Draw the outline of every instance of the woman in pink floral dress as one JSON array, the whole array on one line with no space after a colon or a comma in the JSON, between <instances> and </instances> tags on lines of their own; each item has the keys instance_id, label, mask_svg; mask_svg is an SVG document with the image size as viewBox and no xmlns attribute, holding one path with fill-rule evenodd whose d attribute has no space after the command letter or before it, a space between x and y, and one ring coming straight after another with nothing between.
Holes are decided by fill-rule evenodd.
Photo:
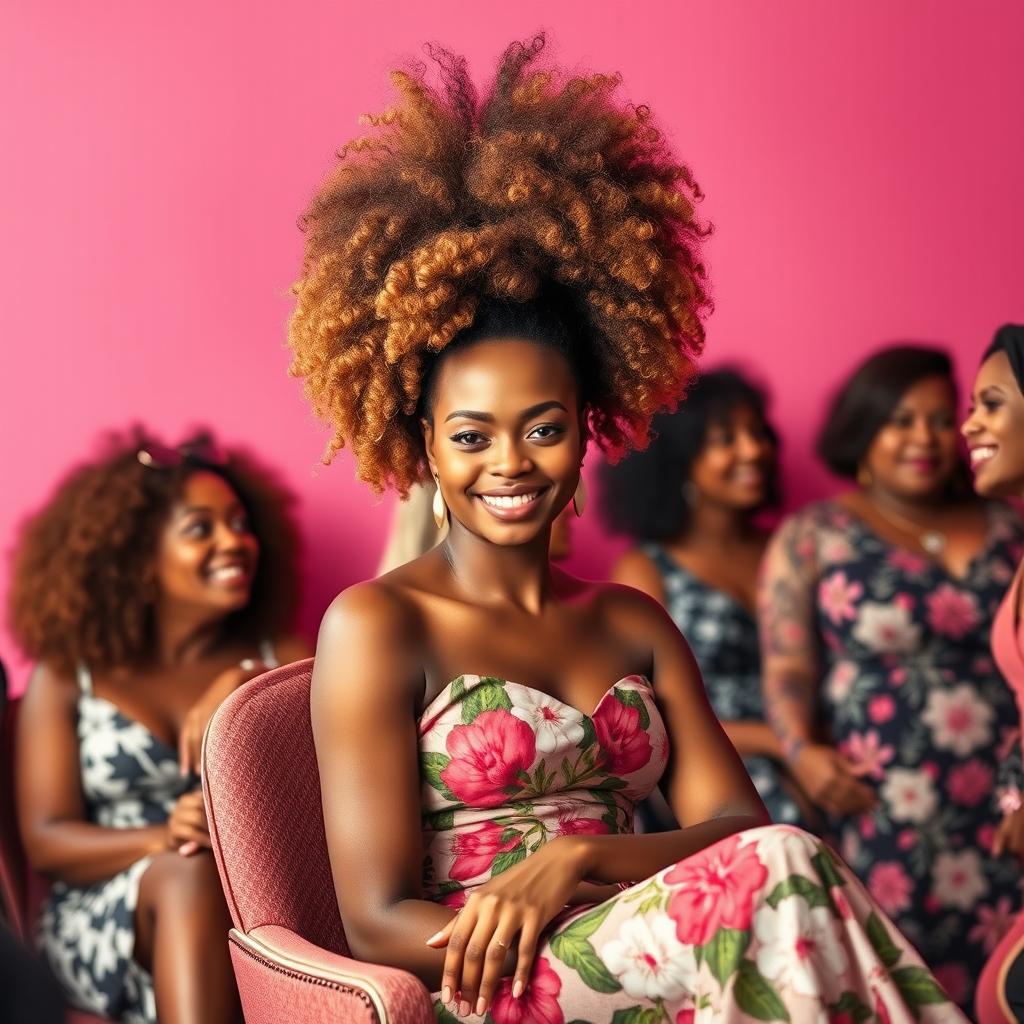
<instances>
[{"instance_id":1,"label":"woman in pink floral dress","mask_svg":"<svg viewBox=\"0 0 1024 1024\"><path fill-rule=\"evenodd\" d=\"M821 842L794 828L767 826L763 805L710 708L689 649L662 608L634 590L575 579L549 564L550 524L571 501L580 515L587 503L580 470L589 440L609 449L642 442L653 412L681 396L703 337L699 316L706 304L691 173L670 158L646 110L616 103L614 77L565 78L532 68L544 41L508 49L490 93L480 102L459 59L435 49L443 84L435 91L409 73L395 74L405 102L371 122L379 132L343 149L341 168L315 199L290 340L309 395L334 428L332 450L350 445L364 480L403 491L427 471L437 482L436 518L450 524L444 543L412 563L341 593L323 618L310 701L328 844L346 934L355 955L415 972L435 994L438 1019L482 1017L494 1024L891 1021L960 1022L964 1018L848 870ZM661 783L683 828L660 834L634 835L633 808Z\"/></svg>"}]
</instances>

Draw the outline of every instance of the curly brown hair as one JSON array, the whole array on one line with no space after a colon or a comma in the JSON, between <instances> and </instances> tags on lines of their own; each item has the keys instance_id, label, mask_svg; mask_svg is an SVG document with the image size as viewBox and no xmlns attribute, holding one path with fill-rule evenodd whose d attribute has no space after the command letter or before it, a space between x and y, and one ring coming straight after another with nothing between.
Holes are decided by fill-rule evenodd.
<instances>
[{"instance_id":1,"label":"curly brown hair","mask_svg":"<svg viewBox=\"0 0 1024 1024\"><path fill-rule=\"evenodd\" d=\"M26 522L15 552L8 612L12 632L27 656L69 673L80 662L95 670L144 665L153 652L155 591L149 580L159 534L188 477L200 469L219 474L239 496L261 549L249 604L225 620L224 642L253 642L280 635L291 627L299 598L296 565L298 534L292 517L293 497L267 470L241 451L228 452L222 464L191 454L174 467L152 468L139 462L138 451L161 446L139 427L128 433L108 435L101 444L102 456L69 472L47 504ZM210 434L203 432L189 446L198 452L195 441L208 441Z\"/></svg>"},{"instance_id":2,"label":"curly brown hair","mask_svg":"<svg viewBox=\"0 0 1024 1024\"><path fill-rule=\"evenodd\" d=\"M711 308L698 246L709 229L697 221L693 205L702 195L689 169L673 159L647 107L615 103L618 75L571 77L535 66L545 37L506 49L489 93L479 102L464 60L434 46L428 50L440 70L441 88L428 86L424 67L391 73L403 102L379 115L363 118L375 131L343 146L337 166L299 223L306 233L305 256L290 331L293 374L304 379L307 398L333 431L323 461L348 444L355 455L359 476L379 492L390 485L403 494L426 470L419 422L423 382L440 352L474 323L479 306L490 301L528 303L550 285L570 293L586 325L592 388L586 399L590 433L608 455L645 444L652 414L679 401L705 338L701 318Z\"/></svg>"}]
</instances>

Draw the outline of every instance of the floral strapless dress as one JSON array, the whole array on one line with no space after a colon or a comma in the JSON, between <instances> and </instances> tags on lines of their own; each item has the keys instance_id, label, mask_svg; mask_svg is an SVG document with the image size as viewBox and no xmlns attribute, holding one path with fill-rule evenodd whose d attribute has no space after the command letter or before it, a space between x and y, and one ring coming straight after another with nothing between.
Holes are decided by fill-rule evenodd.
<instances>
[{"instance_id":1,"label":"floral strapless dress","mask_svg":"<svg viewBox=\"0 0 1024 1024\"><path fill-rule=\"evenodd\" d=\"M792 826L775 825L731 836L641 881L600 905L568 908L549 925L535 962L531 983L521 999L512 998L510 979L504 980L485 1019L493 1024L708 1024L712 1022L791 1021L795 1024L900 1024L965 1021L915 953L844 864L821 841ZM419 727L425 849L423 878L426 897L452 907L462 906L470 892L560 835L632 832L634 806L656 786L668 761L668 736L648 680L629 675L611 686L589 716L535 689L498 678L464 675L452 681L424 710ZM434 996L437 1019L450 1023L458 1019Z\"/></svg>"}]
</instances>

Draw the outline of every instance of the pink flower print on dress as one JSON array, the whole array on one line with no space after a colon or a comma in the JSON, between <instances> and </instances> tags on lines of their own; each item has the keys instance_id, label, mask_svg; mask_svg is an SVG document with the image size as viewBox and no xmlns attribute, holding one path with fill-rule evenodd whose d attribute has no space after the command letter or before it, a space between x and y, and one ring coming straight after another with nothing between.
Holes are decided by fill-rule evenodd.
<instances>
[{"instance_id":1,"label":"pink flower print on dress","mask_svg":"<svg viewBox=\"0 0 1024 1024\"><path fill-rule=\"evenodd\" d=\"M517 831L503 843L501 837L505 831L503 827L492 822L485 822L478 828L469 832L456 833L452 847L452 851L454 859L449 873L451 878L461 882L468 881L488 873L495 858L501 853L507 852L514 848L522 838Z\"/></svg>"},{"instance_id":2,"label":"pink flower print on dress","mask_svg":"<svg viewBox=\"0 0 1024 1024\"><path fill-rule=\"evenodd\" d=\"M867 710L869 719L875 724L883 724L891 720L896 712L896 702L890 694L879 694L869 700Z\"/></svg>"},{"instance_id":3,"label":"pink flower print on dress","mask_svg":"<svg viewBox=\"0 0 1024 1024\"><path fill-rule=\"evenodd\" d=\"M895 915L909 908L914 885L913 881L898 862L880 862L870 870L867 880L867 888L884 912L890 915Z\"/></svg>"},{"instance_id":4,"label":"pink flower print on dress","mask_svg":"<svg viewBox=\"0 0 1024 1024\"><path fill-rule=\"evenodd\" d=\"M525 991L519 998L512 997L512 983L510 978L503 978L494 997L490 1012L494 1024L564 1024L564 1017L557 998L561 990L561 981L558 975L549 965L546 957L538 957L534 964L531 976Z\"/></svg>"},{"instance_id":5,"label":"pink flower print on dress","mask_svg":"<svg viewBox=\"0 0 1024 1024\"><path fill-rule=\"evenodd\" d=\"M922 720L930 727L936 747L951 750L959 757L964 757L980 746L984 746L991 740L995 711L991 705L981 700L976 690L968 684L961 683L948 690L934 690L929 694Z\"/></svg>"},{"instance_id":6,"label":"pink flower print on dress","mask_svg":"<svg viewBox=\"0 0 1024 1024\"><path fill-rule=\"evenodd\" d=\"M858 675L858 670L855 663L848 661L837 661L833 667L828 677L827 688L831 700L838 703L846 700Z\"/></svg>"},{"instance_id":7,"label":"pink flower print on dress","mask_svg":"<svg viewBox=\"0 0 1024 1024\"><path fill-rule=\"evenodd\" d=\"M839 746L839 750L850 763L853 774L862 777L869 777L881 781L884 777L884 768L895 756L895 748L890 745L882 744L878 730L871 729L864 733L851 733Z\"/></svg>"},{"instance_id":8,"label":"pink flower print on dress","mask_svg":"<svg viewBox=\"0 0 1024 1024\"><path fill-rule=\"evenodd\" d=\"M683 944L704 945L720 927L744 930L750 928L755 896L767 878L767 869L758 857L756 842L740 847L741 835L734 835L674 865L665 876L666 883L682 887L671 898L668 909L669 915L675 920L678 938Z\"/></svg>"},{"instance_id":9,"label":"pink flower print on dress","mask_svg":"<svg viewBox=\"0 0 1024 1024\"><path fill-rule=\"evenodd\" d=\"M980 613L974 596L955 587L948 583L944 583L926 597L927 619L930 626L936 633L955 639L961 639L977 627L980 620Z\"/></svg>"},{"instance_id":10,"label":"pink flower print on dress","mask_svg":"<svg viewBox=\"0 0 1024 1024\"><path fill-rule=\"evenodd\" d=\"M988 797L992 790L994 774L991 768L976 758L955 766L949 772L946 783L947 790L952 800L963 806L972 807L977 805Z\"/></svg>"},{"instance_id":11,"label":"pink flower print on dress","mask_svg":"<svg viewBox=\"0 0 1024 1024\"><path fill-rule=\"evenodd\" d=\"M602 755L602 765L609 774L621 777L635 772L648 763L652 750L650 739L642 727L638 709L624 704L614 697L614 690L612 698L603 700L592 719Z\"/></svg>"},{"instance_id":12,"label":"pink flower print on dress","mask_svg":"<svg viewBox=\"0 0 1024 1024\"><path fill-rule=\"evenodd\" d=\"M446 748L452 760L440 773L440 778L457 799L471 806L486 808L499 806L509 800L509 790L519 787L518 773L530 771L535 755L535 740L533 732L527 724L503 709L481 712L472 724L455 726L446 737Z\"/></svg>"},{"instance_id":13,"label":"pink flower print on dress","mask_svg":"<svg viewBox=\"0 0 1024 1024\"><path fill-rule=\"evenodd\" d=\"M922 574L927 570L929 563L925 558L905 549L895 549L888 556L887 560L890 565L904 573L913 576Z\"/></svg>"},{"instance_id":14,"label":"pink flower print on dress","mask_svg":"<svg viewBox=\"0 0 1024 1024\"><path fill-rule=\"evenodd\" d=\"M972 942L981 942L986 952L991 953L1011 927L1016 917L1010 898L1002 895L994 906L980 905L976 912L977 923L968 933L968 940Z\"/></svg>"},{"instance_id":15,"label":"pink flower print on dress","mask_svg":"<svg viewBox=\"0 0 1024 1024\"><path fill-rule=\"evenodd\" d=\"M967 994L970 985L967 971L963 964L952 962L938 965L934 970L933 974L935 979L953 1001L958 1002L963 1002Z\"/></svg>"},{"instance_id":16,"label":"pink flower print on dress","mask_svg":"<svg viewBox=\"0 0 1024 1024\"><path fill-rule=\"evenodd\" d=\"M863 586L860 582L848 580L846 573L839 570L827 576L819 583L818 596L818 603L834 625L840 625L845 621L852 621L856 616L855 603L863 594Z\"/></svg>"},{"instance_id":17,"label":"pink flower print on dress","mask_svg":"<svg viewBox=\"0 0 1024 1024\"><path fill-rule=\"evenodd\" d=\"M555 833L560 836L587 834L595 835L606 834L610 831L609 826L603 820L567 814L559 815Z\"/></svg>"}]
</instances>

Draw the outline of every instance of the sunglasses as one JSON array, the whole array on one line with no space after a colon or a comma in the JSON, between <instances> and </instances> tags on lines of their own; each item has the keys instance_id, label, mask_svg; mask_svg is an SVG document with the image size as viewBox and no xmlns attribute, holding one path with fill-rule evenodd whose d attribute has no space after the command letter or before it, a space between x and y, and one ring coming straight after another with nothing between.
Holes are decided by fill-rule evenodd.
<instances>
[{"instance_id":1,"label":"sunglasses","mask_svg":"<svg viewBox=\"0 0 1024 1024\"><path fill-rule=\"evenodd\" d=\"M179 467L187 462L223 467L228 464L228 457L225 451L209 439L201 438L183 442L175 447L170 447L158 442L150 442L136 452L136 458L144 466L156 469L170 469Z\"/></svg>"}]
</instances>

